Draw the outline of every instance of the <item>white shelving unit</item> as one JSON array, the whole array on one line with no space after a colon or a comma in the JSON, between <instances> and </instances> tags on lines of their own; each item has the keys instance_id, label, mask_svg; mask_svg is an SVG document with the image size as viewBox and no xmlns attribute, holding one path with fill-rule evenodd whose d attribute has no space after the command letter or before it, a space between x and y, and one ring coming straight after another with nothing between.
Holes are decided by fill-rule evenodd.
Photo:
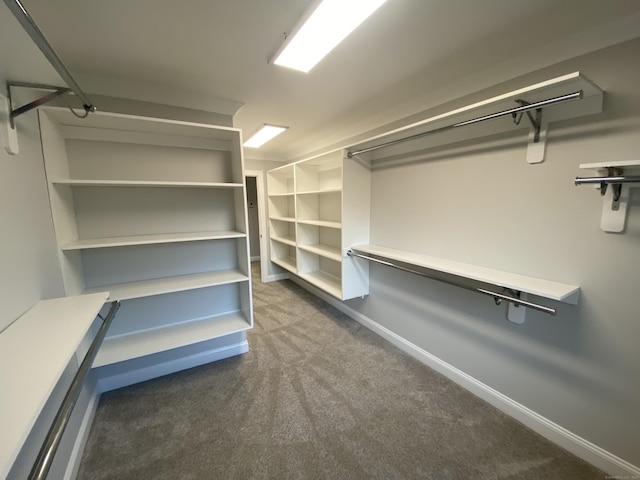
<instances>
[{"instance_id":1,"label":"white shelving unit","mask_svg":"<svg viewBox=\"0 0 640 480\"><path fill-rule=\"evenodd\" d=\"M0 361L7 367L0 370L0 383L4 392L0 396L0 420L3 430L0 440L0 478L6 478L26 440L65 370L78 350L82 348L83 341L108 297L108 291L89 295L53 299L40 301L0 334Z\"/></svg>"},{"instance_id":2,"label":"white shelving unit","mask_svg":"<svg viewBox=\"0 0 640 480\"><path fill-rule=\"evenodd\" d=\"M367 168L345 158L342 149L270 170L267 183L269 201L270 237L270 252L272 262L341 300L362 296L368 293L368 263L347 256L346 251L351 244L369 240L370 173Z\"/></svg>"},{"instance_id":3,"label":"white shelving unit","mask_svg":"<svg viewBox=\"0 0 640 480\"><path fill-rule=\"evenodd\" d=\"M233 128L98 112L80 120L65 109L43 108L39 111L50 198L66 295L84 295L99 291L109 291L111 300L121 300L121 307L94 362L95 368L174 349L249 329L253 324L241 133Z\"/></svg>"}]
</instances>

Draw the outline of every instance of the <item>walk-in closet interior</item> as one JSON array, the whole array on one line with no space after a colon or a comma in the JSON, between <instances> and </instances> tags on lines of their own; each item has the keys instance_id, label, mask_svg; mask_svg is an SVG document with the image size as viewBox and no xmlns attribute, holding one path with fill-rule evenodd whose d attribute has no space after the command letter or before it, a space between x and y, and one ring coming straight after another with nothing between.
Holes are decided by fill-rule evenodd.
<instances>
[{"instance_id":1,"label":"walk-in closet interior","mask_svg":"<svg viewBox=\"0 0 640 480\"><path fill-rule=\"evenodd\" d=\"M0 302L0 479L209 478L640 478L640 317L635 301L640 295L640 9L638 1L525 0L306 0L165 2L4 0L0 7L0 224ZM326 56L311 62L320 45L300 52L301 66L292 65L293 51L323 17L328 23ZM279 134L261 145L253 143L262 126Z\"/></svg>"}]
</instances>

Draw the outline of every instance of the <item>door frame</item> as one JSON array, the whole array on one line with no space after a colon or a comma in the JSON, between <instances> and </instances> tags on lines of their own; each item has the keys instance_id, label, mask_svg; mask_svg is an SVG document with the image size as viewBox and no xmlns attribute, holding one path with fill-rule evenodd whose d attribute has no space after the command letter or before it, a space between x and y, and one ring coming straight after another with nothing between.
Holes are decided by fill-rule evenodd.
<instances>
[{"instance_id":1,"label":"door frame","mask_svg":"<svg viewBox=\"0 0 640 480\"><path fill-rule=\"evenodd\" d=\"M256 191L258 203L258 213L259 235L260 253L261 281L265 283L272 280L268 276L269 271L268 238L268 234L266 226L266 205L265 207L266 197L264 194L264 172L260 170L245 170L245 189L246 187L246 178L251 177L256 179Z\"/></svg>"}]
</instances>

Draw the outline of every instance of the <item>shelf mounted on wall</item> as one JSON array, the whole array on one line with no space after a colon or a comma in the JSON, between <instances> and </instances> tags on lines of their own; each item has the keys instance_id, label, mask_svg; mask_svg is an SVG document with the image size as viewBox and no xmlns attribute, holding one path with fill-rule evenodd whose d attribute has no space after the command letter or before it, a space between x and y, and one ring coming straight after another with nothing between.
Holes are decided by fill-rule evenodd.
<instances>
[{"instance_id":1,"label":"shelf mounted on wall","mask_svg":"<svg viewBox=\"0 0 640 480\"><path fill-rule=\"evenodd\" d=\"M526 158L528 163L532 164L544 162L548 123L569 118L601 112L603 103L603 91L578 71L563 76L513 91L478 102L387 132L351 146L347 153L347 158L355 158L363 154L389 148L410 141L446 132L463 127L501 118L511 118L514 125L520 125L522 119L526 117L530 124L530 128ZM372 161L382 157L374 156L369 157Z\"/></svg>"},{"instance_id":2,"label":"shelf mounted on wall","mask_svg":"<svg viewBox=\"0 0 640 480\"><path fill-rule=\"evenodd\" d=\"M63 87L23 82L7 82L7 96L0 94L0 120L2 124L3 139L6 152L12 155L18 154L19 148L14 118L47 103L62 95L73 93L82 101L84 113L75 115L83 117L96 110L96 108L71 75L59 57L53 49L33 19L19 0L4 0L5 3L28 34L60 76L69 87ZM50 92L43 96L22 106L14 108L11 89L16 87L40 90Z\"/></svg>"},{"instance_id":3,"label":"shelf mounted on wall","mask_svg":"<svg viewBox=\"0 0 640 480\"><path fill-rule=\"evenodd\" d=\"M596 185L603 197L603 203L601 219L601 229L606 232L617 233L624 232L630 193L630 189L634 183L640 184L640 160L632 160L628 161L622 161L581 164L579 168L597 171L598 176L592 177L575 177L575 186L586 185Z\"/></svg>"}]
</instances>

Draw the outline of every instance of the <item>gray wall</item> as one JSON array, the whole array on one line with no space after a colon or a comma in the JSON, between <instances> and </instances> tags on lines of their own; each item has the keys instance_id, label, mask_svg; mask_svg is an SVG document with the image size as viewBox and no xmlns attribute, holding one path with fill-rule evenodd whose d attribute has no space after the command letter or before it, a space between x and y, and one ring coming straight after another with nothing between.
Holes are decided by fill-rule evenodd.
<instances>
[{"instance_id":1,"label":"gray wall","mask_svg":"<svg viewBox=\"0 0 640 480\"><path fill-rule=\"evenodd\" d=\"M480 142L465 142L421 152L419 161L391 164L372 171L371 243L581 286L579 306L546 301L559 311L555 317L531 310L523 326L505 321L505 306L495 307L491 298L377 265L371 265L370 296L347 303L366 316L455 367L576 434L634 464L640 466L640 437L637 430L640 417L640 317L637 304L640 293L640 188L633 189L625 234L604 233L599 227L602 200L597 189L573 186L573 177L592 173L578 170L579 163L640 159L640 39L571 60L494 89L498 92L579 70L606 91L604 113L551 124L545 163L536 166L525 163L525 133L496 135Z\"/></svg>"}]
</instances>

